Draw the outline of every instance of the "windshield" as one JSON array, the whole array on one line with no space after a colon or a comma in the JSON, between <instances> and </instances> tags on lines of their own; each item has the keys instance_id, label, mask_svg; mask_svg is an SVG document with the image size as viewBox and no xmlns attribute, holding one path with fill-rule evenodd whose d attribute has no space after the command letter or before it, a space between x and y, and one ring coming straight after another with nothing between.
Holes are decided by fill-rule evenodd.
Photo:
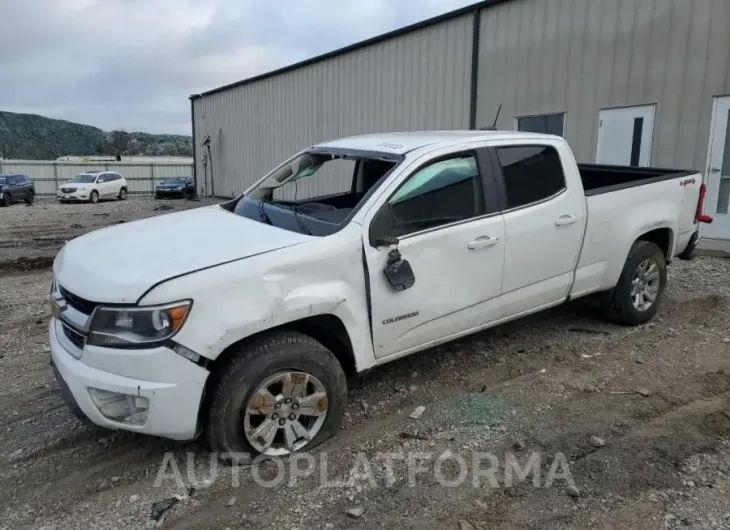
<instances>
[{"instance_id":1,"label":"windshield","mask_svg":"<svg viewBox=\"0 0 730 530\"><path fill-rule=\"evenodd\" d=\"M169 178L162 181L161 184L164 185L175 185L173 184L181 185L185 184L186 180L185 177L172 177L174 178Z\"/></svg>"},{"instance_id":2,"label":"windshield","mask_svg":"<svg viewBox=\"0 0 730 530\"><path fill-rule=\"evenodd\" d=\"M0 185L7 184L7 178L5 177L0 177Z\"/></svg>"},{"instance_id":3,"label":"windshield","mask_svg":"<svg viewBox=\"0 0 730 530\"><path fill-rule=\"evenodd\" d=\"M71 183L94 183L96 178L96 175L92 174L79 174L71 179L71 180L68 181Z\"/></svg>"},{"instance_id":4,"label":"windshield","mask_svg":"<svg viewBox=\"0 0 730 530\"><path fill-rule=\"evenodd\" d=\"M234 213L273 226L310 235L321 236L332 234L344 226L368 193L382 181L384 176L400 162L401 158L392 158L354 151L343 152L317 151L304 153L278 167L256 186L238 199L232 209Z\"/></svg>"}]
</instances>

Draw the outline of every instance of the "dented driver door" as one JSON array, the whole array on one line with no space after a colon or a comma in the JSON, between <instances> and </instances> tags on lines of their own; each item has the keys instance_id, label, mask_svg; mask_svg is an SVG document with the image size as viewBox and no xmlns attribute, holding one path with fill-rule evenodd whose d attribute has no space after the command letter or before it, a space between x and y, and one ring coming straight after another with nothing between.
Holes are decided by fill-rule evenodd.
<instances>
[{"instance_id":1,"label":"dented driver door","mask_svg":"<svg viewBox=\"0 0 730 530\"><path fill-rule=\"evenodd\" d=\"M499 302L505 246L504 222L499 210L489 155L485 150L464 151L449 148L430 156L428 161L418 164L389 191L369 223L365 223L365 256L369 286L375 356L381 360L445 341L454 336L483 326L500 318Z\"/></svg>"}]
</instances>

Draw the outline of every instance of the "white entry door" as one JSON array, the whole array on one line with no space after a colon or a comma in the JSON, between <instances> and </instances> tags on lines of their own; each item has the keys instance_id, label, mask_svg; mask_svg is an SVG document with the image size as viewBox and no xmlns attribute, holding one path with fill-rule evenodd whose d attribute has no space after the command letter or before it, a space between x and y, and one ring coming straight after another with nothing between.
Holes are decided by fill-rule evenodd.
<instances>
[{"instance_id":1,"label":"white entry door","mask_svg":"<svg viewBox=\"0 0 730 530\"><path fill-rule=\"evenodd\" d=\"M608 109L604 109L599 112L599 127L596 163L601 164L631 166L649 166L651 162L652 141L654 126L655 105Z\"/></svg>"},{"instance_id":2,"label":"white entry door","mask_svg":"<svg viewBox=\"0 0 730 530\"><path fill-rule=\"evenodd\" d=\"M730 100L730 96L715 98L711 129L707 172L705 179L707 187L707 193L704 204L704 210L706 214L714 218L713 223L702 225L702 236L711 239L730 239Z\"/></svg>"}]
</instances>

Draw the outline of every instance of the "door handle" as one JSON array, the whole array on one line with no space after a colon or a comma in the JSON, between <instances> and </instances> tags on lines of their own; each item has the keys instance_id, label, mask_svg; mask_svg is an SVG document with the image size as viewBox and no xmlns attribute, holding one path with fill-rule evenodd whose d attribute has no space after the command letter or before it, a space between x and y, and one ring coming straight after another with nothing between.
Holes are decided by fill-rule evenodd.
<instances>
[{"instance_id":1,"label":"door handle","mask_svg":"<svg viewBox=\"0 0 730 530\"><path fill-rule=\"evenodd\" d=\"M476 250L489 247L496 245L499 241L499 237L481 236L469 243L468 242L467 248L471 250Z\"/></svg>"},{"instance_id":2,"label":"door handle","mask_svg":"<svg viewBox=\"0 0 730 530\"><path fill-rule=\"evenodd\" d=\"M719 173L721 170L721 168L717 167L715 167L711 169L711 172L714 173Z\"/></svg>"},{"instance_id":3,"label":"door handle","mask_svg":"<svg viewBox=\"0 0 730 530\"><path fill-rule=\"evenodd\" d=\"M564 226L569 225L575 223L577 219L575 216L571 215L564 215L560 217L555 221L555 226Z\"/></svg>"}]
</instances>

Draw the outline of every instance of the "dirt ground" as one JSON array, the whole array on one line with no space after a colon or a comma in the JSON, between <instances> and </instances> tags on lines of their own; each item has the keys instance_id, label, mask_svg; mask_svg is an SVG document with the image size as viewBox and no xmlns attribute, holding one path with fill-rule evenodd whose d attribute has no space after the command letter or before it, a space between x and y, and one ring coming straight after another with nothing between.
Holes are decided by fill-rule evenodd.
<instances>
[{"instance_id":1,"label":"dirt ground","mask_svg":"<svg viewBox=\"0 0 730 530\"><path fill-rule=\"evenodd\" d=\"M310 460L271 462L239 469L212 465L201 443L180 443L87 427L74 418L63 403L49 364L47 303L52 256L67 239L108 224L163 213L150 198L95 205L57 205L49 200L0 210L0 466L0 528L209 528L306 529L372 528L441 529L602 528L629 529L730 528L730 259L706 258L671 264L667 294L657 321L638 328L620 328L600 320L589 303L574 303L396 362L351 383L347 419L339 435L319 448ZM166 500L172 505L157 522L151 516L153 503ZM184 201L165 201L176 210L202 204ZM408 417L418 405L426 409L417 420ZM531 472L519 478L514 467Z\"/></svg>"}]
</instances>

